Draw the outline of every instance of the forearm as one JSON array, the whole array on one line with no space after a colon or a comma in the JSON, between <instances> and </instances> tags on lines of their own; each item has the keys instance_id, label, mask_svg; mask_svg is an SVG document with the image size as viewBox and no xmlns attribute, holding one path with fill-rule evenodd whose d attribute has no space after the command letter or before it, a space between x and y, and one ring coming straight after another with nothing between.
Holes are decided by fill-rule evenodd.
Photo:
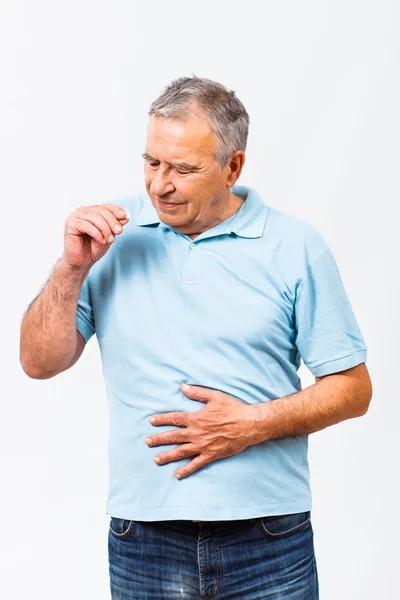
<instances>
[{"instance_id":1,"label":"forearm","mask_svg":"<svg viewBox=\"0 0 400 600\"><path fill-rule=\"evenodd\" d=\"M352 369L326 376L304 390L283 398L263 403L254 406L258 414L258 423L255 433L256 443L275 438L306 435L318 431L347 419L362 416L367 411L372 392L370 380L364 363Z\"/></svg>"},{"instance_id":2,"label":"forearm","mask_svg":"<svg viewBox=\"0 0 400 600\"><path fill-rule=\"evenodd\" d=\"M20 340L20 362L25 372L32 377L46 378L66 367L73 358L77 345L76 322L76 315L77 305L82 285L91 267L80 268L68 266L62 256L57 262L49 279L41 292L30 305L22 321Z\"/></svg>"}]
</instances>

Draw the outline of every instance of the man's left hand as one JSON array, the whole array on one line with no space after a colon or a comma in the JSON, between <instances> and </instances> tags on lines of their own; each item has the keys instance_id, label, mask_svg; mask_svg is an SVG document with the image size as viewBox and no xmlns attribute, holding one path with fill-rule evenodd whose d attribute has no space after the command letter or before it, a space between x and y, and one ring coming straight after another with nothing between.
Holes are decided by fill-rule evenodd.
<instances>
[{"instance_id":1,"label":"man's left hand","mask_svg":"<svg viewBox=\"0 0 400 600\"><path fill-rule=\"evenodd\" d=\"M161 465L173 461L194 456L193 460L177 471L175 475L178 479L182 479L204 466L214 461L237 454L249 446L259 442L256 432L256 426L259 421L257 409L258 405L248 405L220 391L193 385L187 387L184 383L180 389L188 398L206 403L205 407L195 412L174 412L154 415L150 419L151 424L156 426L165 425L172 425L184 428L169 431L146 438L147 446L156 446L164 444L181 444L176 448L158 454L154 459L157 464Z\"/></svg>"}]
</instances>

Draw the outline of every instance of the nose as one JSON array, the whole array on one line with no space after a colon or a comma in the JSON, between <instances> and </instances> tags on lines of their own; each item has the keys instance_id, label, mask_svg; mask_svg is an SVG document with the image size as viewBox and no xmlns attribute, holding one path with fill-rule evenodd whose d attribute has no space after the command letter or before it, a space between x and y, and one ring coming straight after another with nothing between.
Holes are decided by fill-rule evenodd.
<instances>
[{"instance_id":1,"label":"nose","mask_svg":"<svg viewBox=\"0 0 400 600\"><path fill-rule=\"evenodd\" d=\"M167 170L163 170L160 166L155 173L152 180L150 184L150 192L156 195L161 197L166 194L175 190L174 186L170 179L170 175Z\"/></svg>"}]
</instances>

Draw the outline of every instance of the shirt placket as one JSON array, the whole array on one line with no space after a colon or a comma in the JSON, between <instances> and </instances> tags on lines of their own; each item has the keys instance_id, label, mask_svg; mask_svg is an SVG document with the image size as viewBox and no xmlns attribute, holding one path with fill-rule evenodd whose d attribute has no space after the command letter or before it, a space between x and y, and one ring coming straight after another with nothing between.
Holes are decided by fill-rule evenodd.
<instances>
[{"instance_id":1,"label":"shirt placket","mask_svg":"<svg viewBox=\"0 0 400 600\"><path fill-rule=\"evenodd\" d=\"M196 285L198 280L198 274L200 262L200 255L201 251L199 243L191 242L189 245L189 250L185 261L183 265L181 277L181 285Z\"/></svg>"}]
</instances>

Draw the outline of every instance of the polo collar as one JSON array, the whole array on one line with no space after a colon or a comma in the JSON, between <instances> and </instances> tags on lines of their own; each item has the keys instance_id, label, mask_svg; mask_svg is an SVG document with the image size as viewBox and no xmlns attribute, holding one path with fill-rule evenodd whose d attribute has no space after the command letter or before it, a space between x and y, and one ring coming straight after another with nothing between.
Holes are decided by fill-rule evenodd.
<instances>
[{"instance_id":1,"label":"polo collar","mask_svg":"<svg viewBox=\"0 0 400 600\"><path fill-rule=\"evenodd\" d=\"M253 188L242 185L235 185L231 188L231 192L245 200L240 208L236 213L226 220L198 235L195 241L199 241L203 238L226 233L234 233L238 236L248 238L257 238L263 235L268 210L268 206L264 203L257 191ZM173 230L170 226L160 221L157 212L152 203L147 192L143 192L144 203L138 219L137 226L159 225L160 227Z\"/></svg>"}]
</instances>

